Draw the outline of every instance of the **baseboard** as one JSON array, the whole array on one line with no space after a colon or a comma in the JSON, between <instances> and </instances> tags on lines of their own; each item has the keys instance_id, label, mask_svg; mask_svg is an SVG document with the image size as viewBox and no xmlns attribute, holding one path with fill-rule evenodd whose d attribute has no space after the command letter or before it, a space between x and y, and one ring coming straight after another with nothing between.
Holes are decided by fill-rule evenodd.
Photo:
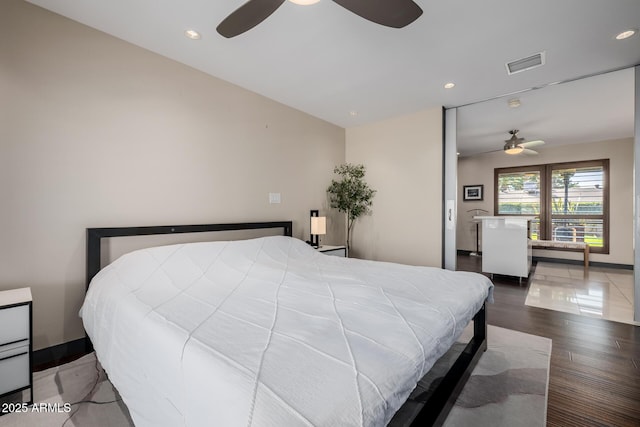
<instances>
[{"instance_id":1,"label":"baseboard","mask_svg":"<svg viewBox=\"0 0 640 427\"><path fill-rule=\"evenodd\" d=\"M531 259L535 262L564 263L562 264L584 265L584 260L578 260L559 258L552 258L535 256ZM600 262L596 262L589 260L589 267L601 267L608 268L629 270L633 270L634 266L633 265L612 263Z\"/></svg>"},{"instance_id":2,"label":"baseboard","mask_svg":"<svg viewBox=\"0 0 640 427\"><path fill-rule=\"evenodd\" d=\"M531 261L538 262L561 263L567 264L580 265L585 265L583 260L566 259L562 258L553 258L545 257L533 256ZM634 269L634 265L624 264L601 262L589 260L589 267L598 267L619 269L630 270ZM457 256L470 256L474 252L467 250L463 250L457 249ZM480 251L480 257L482 254Z\"/></svg>"},{"instance_id":3,"label":"baseboard","mask_svg":"<svg viewBox=\"0 0 640 427\"><path fill-rule=\"evenodd\" d=\"M38 350L33 351L33 366L35 371L58 365L67 361L68 359L86 354L86 338L81 338L76 340L64 343Z\"/></svg>"}]
</instances>

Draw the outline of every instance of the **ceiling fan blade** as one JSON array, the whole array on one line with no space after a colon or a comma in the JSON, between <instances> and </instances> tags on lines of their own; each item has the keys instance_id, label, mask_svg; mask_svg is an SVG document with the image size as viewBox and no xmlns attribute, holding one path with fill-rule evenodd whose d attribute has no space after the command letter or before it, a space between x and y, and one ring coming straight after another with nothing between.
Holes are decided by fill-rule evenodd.
<instances>
[{"instance_id":1,"label":"ceiling fan blade","mask_svg":"<svg viewBox=\"0 0 640 427\"><path fill-rule=\"evenodd\" d=\"M386 26L394 28L401 28L407 26L421 16L423 12L421 8L412 0L332 0L336 3L359 16L367 20Z\"/></svg>"},{"instance_id":2,"label":"ceiling fan blade","mask_svg":"<svg viewBox=\"0 0 640 427\"><path fill-rule=\"evenodd\" d=\"M527 148L526 148L519 154L528 155L538 155L538 152Z\"/></svg>"},{"instance_id":3,"label":"ceiling fan blade","mask_svg":"<svg viewBox=\"0 0 640 427\"><path fill-rule=\"evenodd\" d=\"M531 148L543 145L546 143L542 140L536 140L532 141L529 141L518 144L518 145L523 147L524 148Z\"/></svg>"},{"instance_id":4,"label":"ceiling fan blade","mask_svg":"<svg viewBox=\"0 0 640 427\"><path fill-rule=\"evenodd\" d=\"M233 12L218 25L216 29L218 33L227 38L232 38L249 30L259 24L274 12L277 8L283 4L285 0L250 0L244 4Z\"/></svg>"}]
</instances>

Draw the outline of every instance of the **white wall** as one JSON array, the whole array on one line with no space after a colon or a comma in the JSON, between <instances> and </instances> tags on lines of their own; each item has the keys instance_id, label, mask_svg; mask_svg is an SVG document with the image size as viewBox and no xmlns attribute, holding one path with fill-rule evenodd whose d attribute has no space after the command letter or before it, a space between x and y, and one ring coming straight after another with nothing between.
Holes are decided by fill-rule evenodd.
<instances>
[{"instance_id":1,"label":"white wall","mask_svg":"<svg viewBox=\"0 0 640 427\"><path fill-rule=\"evenodd\" d=\"M365 165L367 170L365 179L377 193L373 201L372 215L358 219L353 230L352 255L360 258L441 267L442 260L442 108L435 108L408 115L346 130L346 161Z\"/></svg>"},{"instance_id":2,"label":"white wall","mask_svg":"<svg viewBox=\"0 0 640 427\"><path fill-rule=\"evenodd\" d=\"M495 168L600 159L610 159L610 254L591 254L590 260L595 261L630 265L633 264L633 151L633 138L556 147L544 146L539 148L539 156L509 156L499 152L458 159L458 183L459 187L457 237L457 249L475 251L475 227L470 221L472 214L466 211L477 208L488 210L490 215L494 215L494 193L493 184ZM480 202L462 201L462 189L464 185L475 185L484 184L484 200ZM574 259L581 259L582 255L578 253L536 250L533 255L548 257Z\"/></svg>"},{"instance_id":3,"label":"white wall","mask_svg":"<svg viewBox=\"0 0 640 427\"><path fill-rule=\"evenodd\" d=\"M345 159L345 130L19 0L3 0L0 4L0 221L3 226L0 243L0 290L31 285L34 298L34 340L36 350L85 336L77 313L84 296L85 248L85 227L182 224L294 219L294 236L307 238L309 209L327 210L326 190L333 175L333 167ZM329 232L324 243L343 242L343 216L331 213ZM281 192L282 204L268 205L268 192Z\"/></svg>"}]
</instances>

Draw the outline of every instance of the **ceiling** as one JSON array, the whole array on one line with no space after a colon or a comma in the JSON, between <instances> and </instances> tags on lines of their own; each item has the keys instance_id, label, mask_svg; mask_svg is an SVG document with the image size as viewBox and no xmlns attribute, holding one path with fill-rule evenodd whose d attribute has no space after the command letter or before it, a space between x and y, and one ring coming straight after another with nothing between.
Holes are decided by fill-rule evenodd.
<instances>
[{"instance_id":1,"label":"ceiling","mask_svg":"<svg viewBox=\"0 0 640 427\"><path fill-rule=\"evenodd\" d=\"M260 25L230 40L219 35L214 29L228 15L243 4L245 0L27 0L32 3L345 128L440 106L455 107L580 77L640 65L640 35L619 42L614 36L627 28L640 28L640 0L483 0L415 0L425 13L406 28L392 29L365 20L329 0L305 7L286 2ZM522 104L518 109L507 109L505 98L461 108L458 121L459 150L466 155L498 148L510 129L517 128L524 139L544 139L549 144L584 142L584 138L611 132L618 138L633 135L633 74L629 71L582 80L519 94ZM546 65L508 76L505 63L545 51ZM201 32L201 40L191 40L183 35L188 28ZM449 81L457 85L450 90L443 87Z\"/></svg>"},{"instance_id":2,"label":"ceiling","mask_svg":"<svg viewBox=\"0 0 640 427\"><path fill-rule=\"evenodd\" d=\"M508 130L519 129L518 136L526 141L543 140L545 144L534 149L540 151L552 146L602 141L632 137L634 133L634 71L632 67L622 70L512 95L458 108L457 137L458 148L461 158L494 151L502 151L505 141L511 137ZM520 106L512 109L508 102L513 99L520 100Z\"/></svg>"}]
</instances>

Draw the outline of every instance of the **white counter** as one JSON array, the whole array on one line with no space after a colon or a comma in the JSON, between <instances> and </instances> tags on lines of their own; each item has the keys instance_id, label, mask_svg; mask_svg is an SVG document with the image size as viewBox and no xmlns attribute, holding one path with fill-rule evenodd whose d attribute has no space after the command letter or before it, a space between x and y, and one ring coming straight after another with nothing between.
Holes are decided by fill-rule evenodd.
<instances>
[{"instance_id":1,"label":"white counter","mask_svg":"<svg viewBox=\"0 0 640 427\"><path fill-rule=\"evenodd\" d=\"M475 216L474 220L482 221L482 272L507 275L527 278L531 267L532 251L529 236L529 221L536 218L532 216Z\"/></svg>"}]
</instances>

